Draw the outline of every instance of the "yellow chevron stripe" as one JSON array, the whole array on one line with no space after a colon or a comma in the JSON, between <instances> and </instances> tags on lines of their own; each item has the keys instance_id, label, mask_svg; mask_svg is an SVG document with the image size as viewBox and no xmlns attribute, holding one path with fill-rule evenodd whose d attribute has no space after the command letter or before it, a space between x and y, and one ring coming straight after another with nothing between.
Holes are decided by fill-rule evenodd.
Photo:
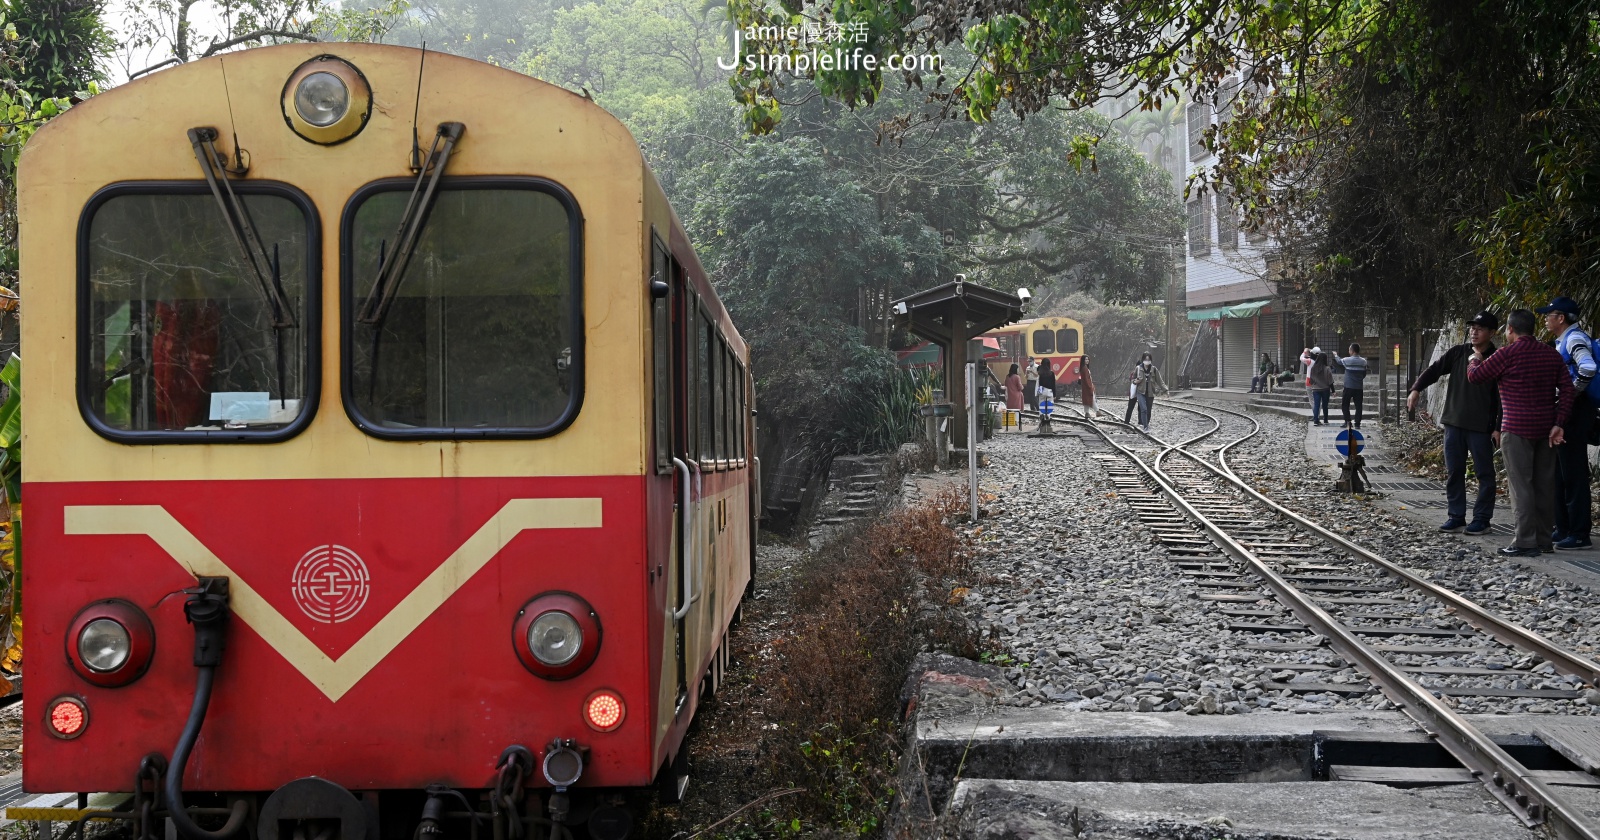
<instances>
[{"instance_id":1,"label":"yellow chevron stripe","mask_svg":"<svg viewBox=\"0 0 1600 840\"><path fill-rule=\"evenodd\" d=\"M65 533L69 535L147 535L193 575L230 577L230 599L233 612L334 702L342 697L524 529L595 528L602 526L602 504L600 498L511 499L341 657L330 658L160 505L74 506L65 508Z\"/></svg>"}]
</instances>

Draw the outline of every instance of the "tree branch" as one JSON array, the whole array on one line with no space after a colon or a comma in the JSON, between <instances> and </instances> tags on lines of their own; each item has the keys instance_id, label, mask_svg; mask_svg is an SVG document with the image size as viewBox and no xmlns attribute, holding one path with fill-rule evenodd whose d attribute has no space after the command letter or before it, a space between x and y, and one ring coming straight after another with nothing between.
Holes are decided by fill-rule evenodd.
<instances>
[{"instance_id":1,"label":"tree branch","mask_svg":"<svg viewBox=\"0 0 1600 840\"><path fill-rule=\"evenodd\" d=\"M279 37L311 42L320 42L320 38L307 33L270 29L259 29L252 32L220 42L213 41L200 58L208 57L224 49L243 43L266 37Z\"/></svg>"}]
</instances>

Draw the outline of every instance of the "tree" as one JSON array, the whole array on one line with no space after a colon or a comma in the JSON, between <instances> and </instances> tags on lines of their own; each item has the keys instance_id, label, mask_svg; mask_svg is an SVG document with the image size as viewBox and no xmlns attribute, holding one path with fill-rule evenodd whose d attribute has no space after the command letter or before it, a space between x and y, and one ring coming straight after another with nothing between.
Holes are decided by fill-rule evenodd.
<instances>
[{"instance_id":1,"label":"tree","mask_svg":"<svg viewBox=\"0 0 1600 840\"><path fill-rule=\"evenodd\" d=\"M127 36L120 59L130 78L166 67L234 49L296 41L342 40L380 42L409 8L409 0L389 0L367 7L345 9L322 0L137 0L128 6Z\"/></svg>"},{"instance_id":2,"label":"tree","mask_svg":"<svg viewBox=\"0 0 1600 840\"><path fill-rule=\"evenodd\" d=\"M14 27L17 46L15 71L7 75L7 80L36 100L77 97L106 80L98 65L110 54L114 41L102 20L103 3L98 0L6 0L0 4L6 22Z\"/></svg>"},{"instance_id":3,"label":"tree","mask_svg":"<svg viewBox=\"0 0 1600 840\"><path fill-rule=\"evenodd\" d=\"M938 75L901 74L908 84L925 84L941 117L991 121L1005 111L1030 115L1055 106L1074 110L1126 95L1143 111L1163 110L1184 93L1229 117L1206 138L1223 163L1192 186L1225 185L1245 209L1248 225L1275 228L1294 266L1324 294L1381 303L1427 317L1485 296L1486 275L1505 302L1528 300L1537 288L1578 287L1577 270L1597 263L1593 190L1582 187L1594 161L1582 137L1593 136L1598 0L1532 0L1510 4L1476 0L1307 0L1271 4L1250 0L1059 0L983 6L952 0L765 4L734 0L731 13L741 27L784 25L815 18L863 28L880 68L809 74L823 93L855 106L874 102L884 87L883 58L918 51L972 60ZM794 81L760 62L740 67L732 83L752 129L772 131L793 99ZM1420 278L1440 291L1425 301L1405 296L1418 290ZM751 48L787 52L793 45L768 44ZM1376 195L1390 206L1368 206ZM1093 155L1091 142L1077 156Z\"/></svg>"}]
</instances>

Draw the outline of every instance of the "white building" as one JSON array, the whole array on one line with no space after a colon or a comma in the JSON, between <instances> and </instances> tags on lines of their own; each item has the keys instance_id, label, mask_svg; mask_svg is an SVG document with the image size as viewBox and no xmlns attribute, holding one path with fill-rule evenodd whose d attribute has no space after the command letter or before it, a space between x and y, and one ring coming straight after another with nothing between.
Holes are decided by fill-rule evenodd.
<instances>
[{"instance_id":1,"label":"white building","mask_svg":"<svg viewBox=\"0 0 1600 840\"><path fill-rule=\"evenodd\" d=\"M1190 369L1190 378L1198 383L1208 379L1226 388L1248 387L1263 352L1285 369L1297 364L1303 345L1304 328L1298 314L1286 312L1271 270L1273 243L1266 235L1240 230L1238 213L1226 194L1209 189L1186 200L1188 227L1185 263L1186 300L1191 328L1209 326L1221 337L1214 378ZM1186 176L1214 167L1218 159L1202 145L1205 131L1216 122L1218 109L1209 102L1190 102L1187 107ZM1219 101L1225 102L1224 115L1231 104L1230 85L1224 85Z\"/></svg>"}]
</instances>

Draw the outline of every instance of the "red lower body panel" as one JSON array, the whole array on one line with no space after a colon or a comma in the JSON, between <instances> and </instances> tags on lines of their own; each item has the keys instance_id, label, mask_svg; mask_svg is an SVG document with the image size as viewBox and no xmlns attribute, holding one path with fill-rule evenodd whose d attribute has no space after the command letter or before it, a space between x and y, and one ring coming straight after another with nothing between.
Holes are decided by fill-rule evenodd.
<instances>
[{"instance_id":1,"label":"red lower body panel","mask_svg":"<svg viewBox=\"0 0 1600 840\"><path fill-rule=\"evenodd\" d=\"M213 698L184 782L190 790L270 790L298 777L318 775L351 789L420 788L432 782L475 788L492 784L495 758L511 743L539 752L552 738L573 738L592 749L585 785L629 786L649 784L655 769L653 726L661 628L647 568L643 477L218 481L29 485L24 593L29 624L25 786L32 791L129 790L141 756L172 752L194 692L193 634L183 617L184 590L201 574L226 573L232 584L233 615ZM147 612L157 641L150 671L127 686L102 689L79 677L67 662L65 630L82 607L105 598L125 599ZM548 590L575 593L595 608L602 631L598 659L569 681L547 682L522 667L513 648L513 624L522 605ZM628 705L626 721L614 732L595 733L580 718L582 702L599 687L618 690ZM79 738L63 741L46 731L47 700L74 695L88 706L90 723Z\"/></svg>"}]
</instances>

